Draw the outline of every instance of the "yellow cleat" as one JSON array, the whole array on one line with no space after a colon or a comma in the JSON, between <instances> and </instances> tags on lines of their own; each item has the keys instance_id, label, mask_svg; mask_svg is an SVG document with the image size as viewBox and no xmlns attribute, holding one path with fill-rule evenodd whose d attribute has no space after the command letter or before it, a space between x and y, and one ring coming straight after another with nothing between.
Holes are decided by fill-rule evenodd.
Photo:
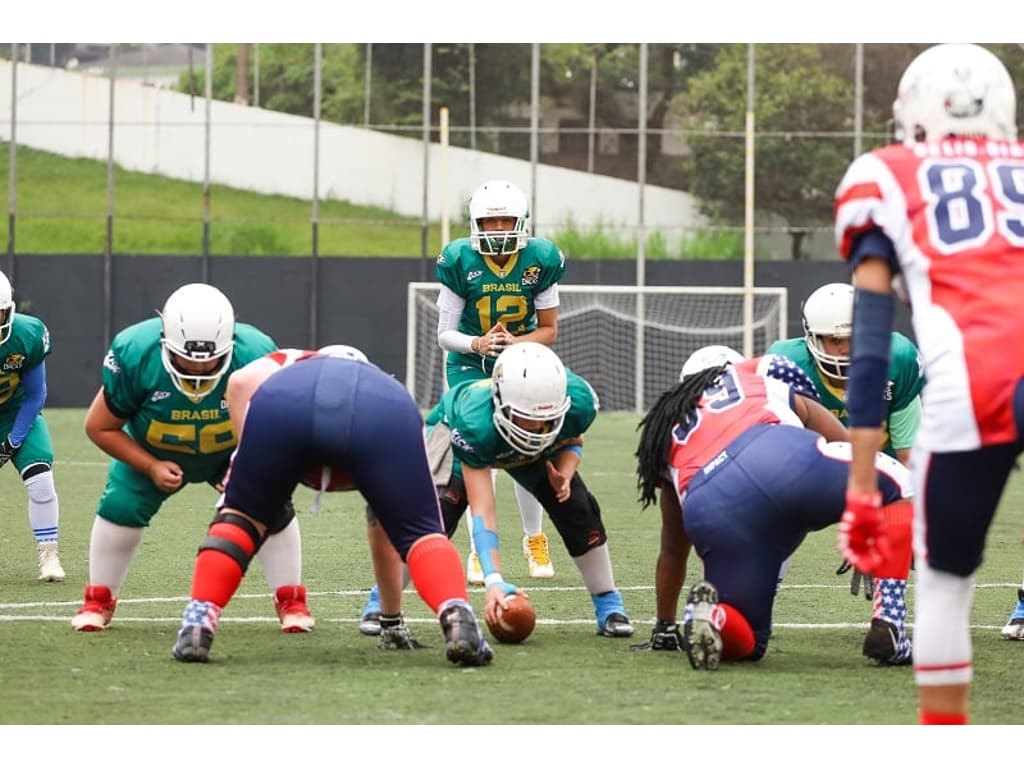
<instances>
[{"instance_id":1,"label":"yellow cleat","mask_svg":"<svg viewBox=\"0 0 1024 768\"><path fill-rule=\"evenodd\" d=\"M528 564L530 578L545 579L550 579L554 577L554 569L550 557L547 537L543 532L533 536L526 535L523 539L523 554Z\"/></svg>"}]
</instances>

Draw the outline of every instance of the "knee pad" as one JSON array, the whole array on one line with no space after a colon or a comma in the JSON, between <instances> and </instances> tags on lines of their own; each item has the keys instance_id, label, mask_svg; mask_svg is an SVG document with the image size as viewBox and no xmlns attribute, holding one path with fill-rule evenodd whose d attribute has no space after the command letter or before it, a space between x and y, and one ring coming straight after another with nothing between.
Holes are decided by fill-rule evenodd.
<instances>
[{"instance_id":1,"label":"knee pad","mask_svg":"<svg viewBox=\"0 0 1024 768\"><path fill-rule=\"evenodd\" d=\"M38 463L28 466L22 474L22 478L30 501L39 504L51 503L56 497L56 493L52 471L48 464Z\"/></svg>"},{"instance_id":2,"label":"knee pad","mask_svg":"<svg viewBox=\"0 0 1024 768\"><path fill-rule=\"evenodd\" d=\"M197 554L207 550L215 550L227 555L238 563L244 575L252 558L262 543L263 539L254 525L244 517L229 513L218 513L210 524L207 536L199 546Z\"/></svg>"}]
</instances>

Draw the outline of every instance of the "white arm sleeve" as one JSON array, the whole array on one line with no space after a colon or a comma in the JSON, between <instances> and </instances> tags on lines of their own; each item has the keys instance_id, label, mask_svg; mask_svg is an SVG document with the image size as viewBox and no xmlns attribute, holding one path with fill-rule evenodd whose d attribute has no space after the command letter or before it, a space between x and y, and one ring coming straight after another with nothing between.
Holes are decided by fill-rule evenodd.
<instances>
[{"instance_id":1,"label":"white arm sleeve","mask_svg":"<svg viewBox=\"0 0 1024 768\"><path fill-rule=\"evenodd\" d=\"M551 309L559 306L558 284L556 283L535 296L534 301L535 308L539 310L544 309Z\"/></svg>"},{"instance_id":2,"label":"white arm sleeve","mask_svg":"<svg viewBox=\"0 0 1024 768\"><path fill-rule=\"evenodd\" d=\"M437 330L437 340L439 345L443 350L463 353L472 353L472 341L474 337L457 331L458 326L465 304L465 299L453 292L449 287L441 285L437 303L439 311Z\"/></svg>"}]
</instances>

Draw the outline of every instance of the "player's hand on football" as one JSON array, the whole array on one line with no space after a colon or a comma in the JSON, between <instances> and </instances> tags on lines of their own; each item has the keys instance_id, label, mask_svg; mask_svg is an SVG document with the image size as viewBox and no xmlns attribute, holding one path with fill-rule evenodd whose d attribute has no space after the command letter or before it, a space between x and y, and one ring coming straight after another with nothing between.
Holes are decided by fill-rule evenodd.
<instances>
[{"instance_id":1,"label":"player's hand on football","mask_svg":"<svg viewBox=\"0 0 1024 768\"><path fill-rule=\"evenodd\" d=\"M684 642L677 622L669 622L662 619L657 619L650 640L643 643L630 645L630 651L673 651L684 652Z\"/></svg>"},{"instance_id":2,"label":"player's hand on football","mask_svg":"<svg viewBox=\"0 0 1024 768\"><path fill-rule=\"evenodd\" d=\"M889 556L890 546L881 507L881 495L877 490L871 493L865 493L848 490L846 496L846 507L839 524L838 541L838 548L843 557L855 568L863 573L874 573Z\"/></svg>"},{"instance_id":3,"label":"player's hand on football","mask_svg":"<svg viewBox=\"0 0 1024 768\"><path fill-rule=\"evenodd\" d=\"M163 492L168 493L172 493L176 491L181 487L183 479L183 474L179 465L171 461L156 461L149 467L149 474L150 478L156 487Z\"/></svg>"},{"instance_id":4,"label":"player's hand on football","mask_svg":"<svg viewBox=\"0 0 1024 768\"><path fill-rule=\"evenodd\" d=\"M509 596L515 594L525 594L525 591L508 582L501 581L488 586L485 593L485 617L490 621L494 622L498 620L497 610L499 606L503 609L507 607Z\"/></svg>"},{"instance_id":5,"label":"player's hand on football","mask_svg":"<svg viewBox=\"0 0 1024 768\"><path fill-rule=\"evenodd\" d=\"M12 459L20 446L13 446L10 441L10 437L6 437L0 445L0 467L1 467Z\"/></svg>"},{"instance_id":6,"label":"player's hand on football","mask_svg":"<svg viewBox=\"0 0 1024 768\"><path fill-rule=\"evenodd\" d=\"M555 466L552 461L546 461L546 467L549 483L554 491L556 499L559 503L564 503L570 498L571 492L571 476L559 471Z\"/></svg>"}]
</instances>

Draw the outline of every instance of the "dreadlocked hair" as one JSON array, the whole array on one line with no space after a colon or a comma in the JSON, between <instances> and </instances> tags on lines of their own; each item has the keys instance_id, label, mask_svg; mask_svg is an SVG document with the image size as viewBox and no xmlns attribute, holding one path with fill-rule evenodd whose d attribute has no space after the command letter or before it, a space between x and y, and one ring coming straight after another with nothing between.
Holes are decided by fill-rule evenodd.
<instances>
[{"instance_id":1,"label":"dreadlocked hair","mask_svg":"<svg viewBox=\"0 0 1024 768\"><path fill-rule=\"evenodd\" d=\"M726 366L720 365L686 376L678 385L662 394L636 428L642 432L635 455L638 459L637 470L637 484L643 509L655 502L657 488L662 479L671 442L671 433L676 424L687 421L689 413L695 410L706 388L722 374Z\"/></svg>"}]
</instances>

